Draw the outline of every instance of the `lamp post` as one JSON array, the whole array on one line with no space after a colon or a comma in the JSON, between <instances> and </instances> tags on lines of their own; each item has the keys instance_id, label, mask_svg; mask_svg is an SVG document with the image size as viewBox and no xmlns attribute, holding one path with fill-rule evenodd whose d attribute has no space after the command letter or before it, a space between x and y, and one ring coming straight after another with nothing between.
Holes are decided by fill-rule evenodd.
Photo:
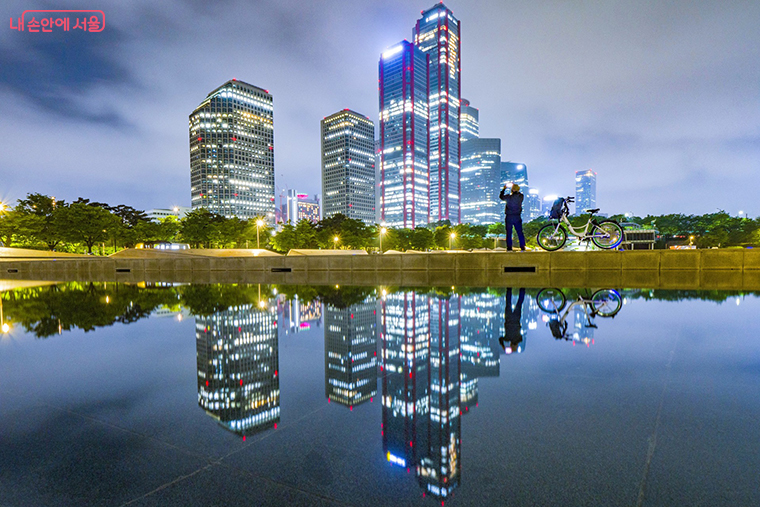
<instances>
[{"instance_id":1,"label":"lamp post","mask_svg":"<svg viewBox=\"0 0 760 507\"><path fill-rule=\"evenodd\" d=\"M689 236L690 243L689 241L689 246L692 246L693 244L694 236L693 235Z\"/></svg>"},{"instance_id":2,"label":"lamp post","mask_svg":"<svg viewBox=\"0 0 760 507\"><path fill-rule=\"evenodd\" d=\"M9 324L5 323L3 314L2 297L0 297L0 328L4 334L9 332L10 328Z\"/></svg>"},{"instance_id":3,"label":"lamp post","mask_svg":"<svg viewBox=\"0 0 760 507\"><path fill-rule=\"evenodd\" d=\"M260 227L264 225L264 223L262 219L257 219L256 223L257 229L257 249L260 249L260 240L259 236L260 232Z\"/></svg>"},{"instance_id":4,"label":"lamp post","mask_svg":"<svg viewBox=\"0 0 760 507\"><path fill-rule=\"evenodd\" d=\"M450 245L449 249L452 250L453 248L453 241L455 238L456 237L456 233L455 232L451 232L450 237Z\"/></svg>"},{"instance_id":5,"label":"lamp post","mask_svg":"<svg viewBox=\"0 0 760 507\"><path fill-rule=\"evenodd\" d=\"M339 237L338 236L334 236L333 240L334 244L334 249L337 249L337 245L339 241Z\"/></svg>"},{"instance_id":6,"label":"lamp post","mask_svg":"<svg viewBox=\"0 0 760 507\"><path fill-rule=\"evenodd\" d=\"M380 253L384 252L383 251L382 245L382 241L383 235L385 235L387 233L387 229L385 227L381 227L380 230L379 243L380 241Z\"/></svg>"}]
</instances>

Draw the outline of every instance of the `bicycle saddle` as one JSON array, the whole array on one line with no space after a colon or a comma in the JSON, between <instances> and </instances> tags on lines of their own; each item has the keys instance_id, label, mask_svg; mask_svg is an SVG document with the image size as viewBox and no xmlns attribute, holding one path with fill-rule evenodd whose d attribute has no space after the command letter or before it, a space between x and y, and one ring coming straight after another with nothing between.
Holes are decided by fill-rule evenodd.
<instances>
[{"instance_id":1,"label":"bicycle saddle","mask_svg":"<svg viewBox=\"0 0 760 507\"><path fill-rule=\"evenodd\" d=\"M594 209L590 209L584 210L588 213L593 214L601 210L599 209L601 208L596 208Z\"/></svg>"}]
</instances>

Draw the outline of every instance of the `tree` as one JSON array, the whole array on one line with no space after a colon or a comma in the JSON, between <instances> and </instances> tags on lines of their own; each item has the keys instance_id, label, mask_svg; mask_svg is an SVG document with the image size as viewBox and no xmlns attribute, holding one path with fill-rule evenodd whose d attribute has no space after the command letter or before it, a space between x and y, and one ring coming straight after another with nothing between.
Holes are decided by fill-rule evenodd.
<instances>
[{"instance_id":1,"label":"tree","mask_svg":"<svg viewBox=\"0 0 760 507\"><path fill-rule=\"evenodd\" d=\"M226 219L222 216L211 212L205 208L197 208L186 215L181 221L181 236L183 240L197 248L202 245L208 247L214 242L219 239L219 226Z\"/></svg>"},{"instance_id":2,"label":"tree","mask_svg":"<svg viewBox=\"0 0 760 507\"><path fill-rule=\"evenodd\" d=\"M277 235L272 238L272 246L275 251L285 253L294 248L296 248L296 235L295 228L291 223L286 223Z\"/></svg>"},{"instance_id":3,"label":"tree","mask_svg":"<svg viewBox=\"0 0 760 507\"><path fill-rule=\"evenodd\" d=\"M84 203L80 201L58 210L60 214L58 218L64 238L70 241L83 243L87 248L88 253L92 254L92 248L94 244L106 241L120 224L119 218L115 216L105 209L97 205Z\"/></svg>"},{"instance_id":4,"label":"tree","mask_svg":"<svg viewBox=\"0 0 760 507\"><path fill-rule=\"evenodd\" d=\"M67 207L64 200L58 201L53 197L37 193L29 193L26 199L19 199L15 211L25 216L23 223L25 227L25 234L29 238L43 242L50 251L54 250L64 237L65 230L59 220L59 213Z\"/></svg>"}]
</instances>

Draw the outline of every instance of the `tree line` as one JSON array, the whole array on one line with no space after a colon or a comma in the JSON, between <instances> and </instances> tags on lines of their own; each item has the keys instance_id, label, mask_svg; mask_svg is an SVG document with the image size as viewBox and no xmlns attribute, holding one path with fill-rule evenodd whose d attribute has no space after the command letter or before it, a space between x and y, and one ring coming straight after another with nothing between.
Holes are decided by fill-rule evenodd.
<instances>
[{"instance_id":1,"label":"tree line","mask_svg":"<svg viewBox=\"0 0 760 507\"><path fill-rule=\"evenodd\" d=\"M201 208L192 211L182 218L168 217L157 221L149 220L145 212L123 204L115 206L80 198L70 204L36 192L18 200L16 207L0 210L0 242L5 246L73 252L82 252L106 254L144 242L185 242L196 248L254 248L258 245L282 253L295 249L367 249L389 251L492 248L498 245L497 238L506 234L503 222L487 225L453 224L443 221L414 228L395 228L372 225L337 214L314 223L307 220L284 224L278 233L261 217L246 220L235 217L228 218ZM701 248L760 245L760 218L733 217L724 211L700 215L673 214L643 217L616 215L609 217L623 223L632 223L659 231L660 248L669 240L691 242ZM542 217L523 224L528 246L536 247L535 236L547 219ZM569 217L573 225L582 225L588 219L586 215Z\"/></svg>"}]
</instances>

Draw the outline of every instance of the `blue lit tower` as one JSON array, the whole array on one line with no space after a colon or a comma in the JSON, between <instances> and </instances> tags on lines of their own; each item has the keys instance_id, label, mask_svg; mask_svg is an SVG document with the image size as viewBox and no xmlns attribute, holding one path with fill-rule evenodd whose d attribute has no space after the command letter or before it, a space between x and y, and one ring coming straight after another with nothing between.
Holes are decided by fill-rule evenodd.
<instances>
[{"instance_id":1,"label":"blue lit tower","mask_svg":"<svg viewBox=\"0 0 760 507\"><path fill-rule=\"evenodd\" d=\"M596 185L597 173L589 169L586 171L576 171L575 175L576 189L576 195L575 204L576 214L581 214L586 210L596 208Z\"/></svg>"},{"instance_id":2,"label":"blue lit tower","mask_svg":"<svg viewBox=\"0 0 760 507\"><path fill-rule=\"evenodd\" d=\"M460 203L461 193L459 177L460 163L459 111L460 107L460 23L442 2L425 11L417 22L413 32L415 46L429 55L429 67L430 147L429 151L430 179L430 218L431 222L447 219L454 223L460 223Z\"/></svg>"},{"instance_id":3,"label":"blue lit tower","mask_svg":"<svg viewBox=\"0 0 760 507\"><path fill-rule=\"evenodd\" d=\"M268 91L249 84L233 79L211 92L189 116L190 165L191 169L191 200L193 209L204 207L228 218L236 216L244 219L261 216L274 223L275 209L273 103Z\"/></svg>"},{"instance_id":4,"label":"blue lit tower","mask_svg":"<svg viewBox=\"0 0 760 507\"><path fill-rule=\"evenodd\" d=\"M430 414L429 396L430 354L430 303L428 297L411 292L384 295L380 304L381 312L380 337L381 341L382 399L382 433L384 454L389 464L415 470L422 458L426 455L428 446L427 431Z\"/></svg>"},{"instance_id":5,"label":"blue lit tower","mask_svg":"<svg viewBox=\"0 0 760 507\"><path fill-rule=\"evenodd\" d=\"M476 225L489 225L503 220L503 206L499 198L501 175L501 140L494 138L474 138L462 143L461 196L461 222Z\"/></svg>"},{"instance_id":6,"label":"blue lit tower","mask_svg":"<svg viewBox=\"0 0 760 507\"><path fill-rule=\"evenodd\" d=\"M328 399L349 407L356 406L377 395L377 359L376 355L377 345L376 303L375 296L370 296L363 302L343 308L337 307L328 303L325 304L325 394Z\"/></svg>"},{"instance_id":7,"label":"blue lit tower","mask_svg":"<svg viewBox=\"0 0 760 507\"><path fill-rule=\"evenodd\" d=\"M321 125L323 215L325 218L340 213L350 218L359 220L369 225L375 224L375 134L374 123L368 118L347 108L323 119Z\"/></svg>"},{"instance_id":8,"label":"blue lit tower","mask_svg":"<svg viewBox=\"0 0 760 507\"><path fill-rule=\"evenodd\" d=\"M198 387L198 404L224 428L243 437L270 428L278 422L280 417L280 395L278 369L278 336L276 322L276 306L260 308L253 305L242 305L208 315L195 318L196 332Z\"/></svg>"},{"instance_id":9,"label":"blue lit tower","mask_svg":"<svg viewBox=\"0 0 760 507\"><path fill-rule=\"evenodd\" d=\"M506 184L510 186L515 183L519 185L521 188L528 185L528 178L527 167L525 164L512 162L501 162L501 182L502 186Z\"/></svg>"},{"instance_id":10,"label":"blue lit tower","mask_svg":"<svg viewBox=\"0 0 760 507\"><path fill-rule=\"evenodd\" d=\"M380 221L390 226L412 228L429 223L429 184L428 151L429 122L428 113L428 56L405 40L384 52L379 61L380 155Z\"/></svg>"}]
</instances>

